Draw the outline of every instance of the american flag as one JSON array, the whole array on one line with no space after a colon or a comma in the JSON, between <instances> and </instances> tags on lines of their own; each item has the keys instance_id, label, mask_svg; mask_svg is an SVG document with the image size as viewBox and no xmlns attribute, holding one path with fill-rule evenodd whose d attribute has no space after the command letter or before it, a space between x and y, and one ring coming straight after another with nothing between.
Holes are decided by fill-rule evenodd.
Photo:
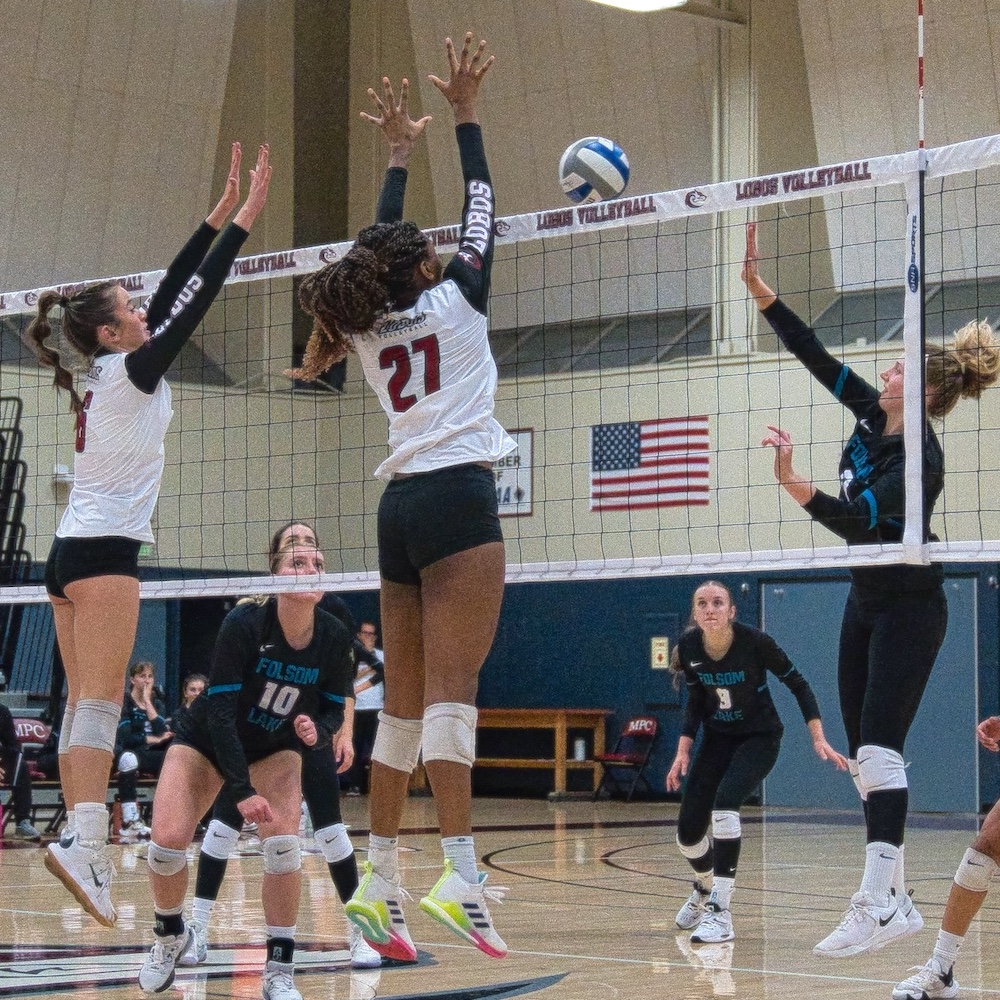
<instances>
[{"instance_id":1,"label":"american flag","mask_svg":"<svg viewBox=\"0 0 1000 1000\"><path fill-rule=\"evenodd\" d=\"M590 510L637 509L674 506L705 505L709 504L709 424L707 415L597 425L592 427L591 492Z\"/></svg>"}]
</instances>

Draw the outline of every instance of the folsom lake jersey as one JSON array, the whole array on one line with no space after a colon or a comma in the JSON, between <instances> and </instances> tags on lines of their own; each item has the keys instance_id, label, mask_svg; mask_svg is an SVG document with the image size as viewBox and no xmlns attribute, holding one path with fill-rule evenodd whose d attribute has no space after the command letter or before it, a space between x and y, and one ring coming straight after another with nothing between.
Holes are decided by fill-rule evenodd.
<instances>
[{"instance_id":1,"label":"folsom lake jersey","mask_svg":"<svg viewBox=\"0 0 1000 1000\"><path fill-rule=\"evenodd\" d=\"M734 621L732 625L734 634L731 646L723 658L714 661L704 650L702 631L697 628L688 629L679 640L678 653L687 688L688 697L682 734L695 739L700 724L717 732L739 736L764 733L782 734L783 728L767 684L767 672L773 673L795 696L806 722L820 717L817 701L808 682L768 634Z\"/></svg>"},{"instance_id":2,"label":"folsom lake jersey","mask_svg":"<svg viewBox=\"0 0 1000 1000\"><path fill-rule=\"evenodd\" d=\"M493 415L498 372L488 339L487 307L494 241L495 202L479 124L467 123L455 127L466 188L458 250L445 268L442 282L424 292L411 307L386 314L369 333L353 337L353 347L389 421L390 456L375 470L375 477L388 480L396 473L426 472L476 462L494 462L517 447ZM376 221L393 222L402 218L406 170L392 167L386 173Z\"/></svg>"},{"instance_id":3,"label":"folsom lake jersey","mask_svg":"<svg viewBox=\"0 0 1000 1000\"><path fill-rule=\"evenodd\" d=\"M905 459L903 435L884 435L886 415L879 405L879 391L827 352L813 330L779 299L762 312L781 341L856 419L854 430L844 449L839 465L840 493L836 498L819 490L804 507L811 517L850 544L899 543L903 539L905 504ZM882 566L851 569L854 582L874 589L918 589L937 584L942 574L940 565L928 566ZM928 423L924 456L924 506L925 528L931 541L937 539L928 531L933 508L944 486L944 461L942 448L932 427Z\"/></svg>"},{"instance_id":4,"label":"folsom lake jersey","mask_svg":"<svg viewBox=\"0 0 1000 1000\"><path fill-rule=\"evenodd\" d=\"M291 725L297 715L305 714L312 718L318 731L317 744L330 741L342 723L345 698L353 697L354 666L351 651L352 634L333 616L316 607L313 639L305 649L295 651L287 644L277 618L276 601L272 598L263 605L251 603L237 605L224 619L217 638L206 695L195 700L185 721L185 737L199 747L212 748L220 772L230 784L237 802L254 794L249 776L248 764L283 749L305 749Z\"/></svg>"}]
</instances>

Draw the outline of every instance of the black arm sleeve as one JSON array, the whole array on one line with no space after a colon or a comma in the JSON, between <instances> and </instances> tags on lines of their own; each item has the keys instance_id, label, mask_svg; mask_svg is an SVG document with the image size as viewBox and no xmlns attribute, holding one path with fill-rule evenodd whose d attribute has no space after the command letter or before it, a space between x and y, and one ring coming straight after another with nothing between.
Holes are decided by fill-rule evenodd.
<instances>
[{"instance_id":1,"label":"black arm sleeve","mask_svg":"<svg viewBox=\"0 0 1000 1000\"><path fill-rule=\"evenodd\" d=\"M220 772L228 783L235 802L240 802L256 793L250 779L249 766L237 727L237 715L245 665L253 656L255 651L249 631L227 616L220 629L215 647L207 692L209 730Z\"/></svg>"},{"instance_id":2,"label":"black arm sleeve","mask_svg":"<svg viewBox=\"0 0 1000 1000\"><path fill-rule=\"evenodd\" d=\"M478 311L486 314L494 245L494 228L495 206L493 190L483 144L481 128L478 124L468 123L456 126L456 131L465 186L465 198L462 227L458 250L444 271L445 279L454 281L470 304Z\"/></svg>"},{"instance_id":3,"label":"black arm sleeve","mask_svg":"<svg viewBox=\"0 0 1000 1000\"><path fill-rule=\"evenodd\" d=\"M685 709L684 721L682 726L681 735L696 738L699 727L709 713L707 691L701 683L688 675L686 679L687 693L688 697Z\"/></svg>"},{"instance_id":4,"label":"black arm sleeve","mask_svg":"<svg viewBox=\"0 0 1000 1000\"><path fill-rule=\"evenodd\" d=\"M831 392L835 398L857 415L865 407L878 398L878 391L840 361L829 354L812 329L786 305L778 298L774 303L761 312L784 346L800 360L815 378Z\"/></svg>"},{"instance_id":5,"label":"black arm sleeve","mask_svg":"<svg viewBox=\"0 0 1000 1000\"><path fill-rule=\"evenodd\" d=\"M145 306L149 328L154 331L168 316L171 308L182 289L201 263L219 232L204 221L191 237L168 267L162 279Z\"/></svg>"},{"instance_id":6,"label":"black arm sleeve","mask_svg":"<svg viewBox=\"0 0 1000 1000\"><path fill-rule=\"evenodd\" d=\"M201 321L220 290L239 251L248 236L247 231L231 222L206 255L195 273L189 278L169 309L169 314L152 331L153 335L144 345L126 356L125 365L130 381L143 392L151 394L179 352Z\"/></svg>"},{"instance_id":7,"label":"black arm sleeve","mask_svg":"<svg viewBox=\"0 0 1000 1000\"><path fill-rule=\"evenodd\" d=\"M405 190L408 173L405 168L391 167L386 171L376 211L376 223L390 223L400 221L403 217Z\"/></svg>"},{"instance_id":8,"label":"black arm sleeve","mask_svg":"<svg viewBox=\"0 0 1000 1000\"><path fill-rule=\"evenodd\" d=\"M760 646L760 653L767 669L775 675L792 693L796 699L806 722L821 718L814 692L806 679L792 663L784 652L770 636L762 635Z\"/></svg>"},{"instance_id":9,"label":"black arm sleeve","mask_svg":"<svg viewBox=\"0 0 1000 1000\"><path fill-rule=\"evenodd\" d=\"M850 544L862 544L880 541L895 542L901 540L905 505L904 459L901 453L898 460L881 472L879 478L853 500L832 496L817 489L816 494L803 506L811 517Z\"/></svg>"}]
</instances>

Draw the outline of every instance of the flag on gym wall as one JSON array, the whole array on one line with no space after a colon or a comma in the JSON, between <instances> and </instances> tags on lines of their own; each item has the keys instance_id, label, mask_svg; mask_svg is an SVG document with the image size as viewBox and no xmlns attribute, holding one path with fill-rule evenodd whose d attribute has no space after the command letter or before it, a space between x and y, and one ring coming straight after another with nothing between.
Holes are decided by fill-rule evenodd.
<instances>
[{"instance_id":1,"label":"flag on gym wall","mask_svg":"<svg viewBox=\"0 0 1000 1000\"><path fill-rule=\"evenodd\" d=\"M674 506L707 505L709 501L709 423L707 415L601 424L592 427L590 510L637 509Z\"/></svg>"}]
</instances>

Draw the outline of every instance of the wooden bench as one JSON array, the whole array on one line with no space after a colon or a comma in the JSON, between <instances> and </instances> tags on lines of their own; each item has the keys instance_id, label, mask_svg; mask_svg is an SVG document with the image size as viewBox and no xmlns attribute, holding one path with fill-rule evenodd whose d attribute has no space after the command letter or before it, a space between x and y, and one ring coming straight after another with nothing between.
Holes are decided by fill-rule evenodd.
<instances>
[{"instance_id":1,"label":"wooden bench","mask_svg":"<svg viewBox=\"0 0 1000 1000\"><path fill-rule=\"evenodd\" d=\"M550 800L567 797L567 772L571 770L589 770L591 774L591 793L596 790L601 768L594 758L605 753L605 720L613 711L605 709L560 708L482 708L478 714L478 729L530 730L552 730L554 739L554 755L550 758L516 756L494 757L477 757L475 767L546 769L553 771L553 790L549 795ZM573 759L568 743L569 730L589 730L591 734L589 745L591 756L582 760Z\"/></svg>"}]
</instances>

